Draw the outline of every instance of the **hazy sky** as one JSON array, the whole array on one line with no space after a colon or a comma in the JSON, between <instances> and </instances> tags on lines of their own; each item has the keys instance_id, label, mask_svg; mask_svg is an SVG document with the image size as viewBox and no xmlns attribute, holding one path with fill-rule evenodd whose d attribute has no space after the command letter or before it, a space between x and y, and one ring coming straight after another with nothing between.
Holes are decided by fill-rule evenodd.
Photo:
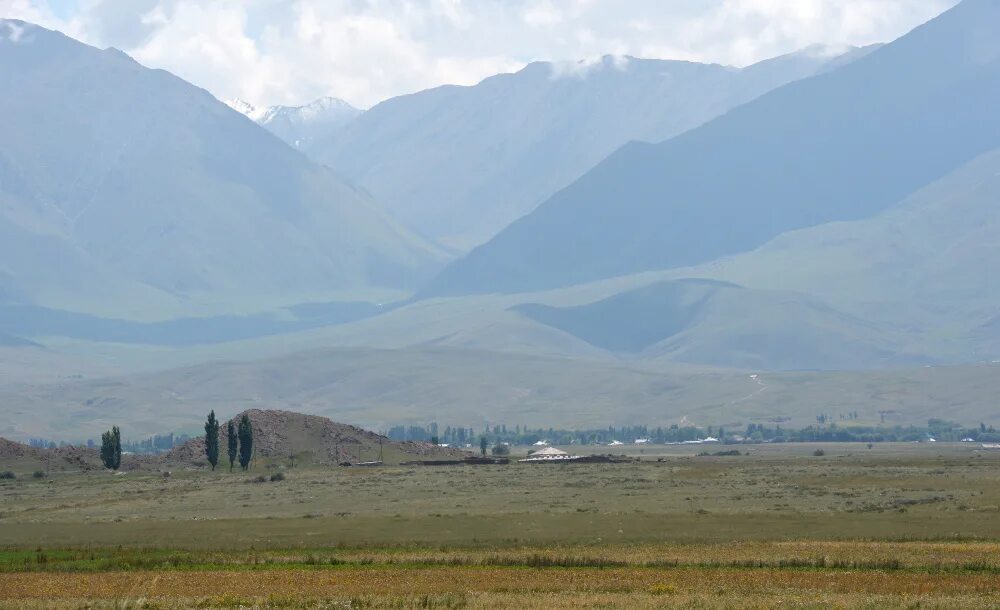
<instances>
[{"instance_id":1,"label":"hazy sky","mask_svg":"<svg viewBox=\"0 0 1000 610\"><path fill-rule=\"evenodd\" d=\"M147 66L167 69L225 99L239 96L256 104L300 104L323 95L334 95L364 108L388 97L446 83L472 84L491 74L518 69L531 60L580 60L609 53L743 65L813 44L858 45L891 40L957 3L947 0L0 0L0 16L34 21L100 47L117 46Z\"/></svg>"}]
</instances>

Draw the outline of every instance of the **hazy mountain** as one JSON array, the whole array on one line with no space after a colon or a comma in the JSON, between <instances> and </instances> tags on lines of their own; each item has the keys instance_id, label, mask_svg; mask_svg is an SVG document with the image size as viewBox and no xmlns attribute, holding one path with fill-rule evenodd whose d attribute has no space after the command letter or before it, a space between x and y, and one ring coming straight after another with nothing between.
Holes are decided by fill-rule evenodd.
<instances>
[{"instance_id":1,"label":"hazy mountain","mask_svg":"<svg viewBox=\"0 0 1000 610\"><path fill-rule=\"evenodd\" d=\"M784 234L753 251L677 273L694 273L728 280L765 290L790 290L807 292L857 316L906 329L924 350L952 360L1000 359L1000 337L996 311L1000 310L1000 281L996 278L1000 255L1000 148L978 158L875 217L858 221L830 223Z\"/></svg>"},{"instance_id":2,"label":"hazy mountain","mask_svg":"<svg viewBox=\"0 0 1000 610\"><path fill-rule=\"evenodd\" d=\"M483 246L453 264L434 281L426 294L454 294L503 291L512 292L573 284L603 277L695 264L753 248L786 231L834 221L868 218L1000 143L1000 113L995 112L1000 93L1000 41L994 24L1000 23L1000 4L992 0L968 0L900 39L836 70L782 87L715 120L661 144L629 144Z\"/></svg>"},{"instance_id":3,"label":"hazy mountain","mask_svg":"<svg viewBox=\"0 0 1000 610\"><path fill-rule=\"evenodd\" d=\"M237 99L225 102L232 108L245 115L270 131L290 145L299 148L309 147L314 141L334 136L347 124L359 116L363 112L340 99L331 97L323 97L303 106L273 106L258 108L243 100Z\"/></svg>"},{"instance_id":4,"label":"hazy mountain","mask_svg":"<svg viewBox=\"0 0 1000 610\"><path fill-rule=\"evenodd\" d=\"M7 347L14 347L33 346L37 344L30 341L11 335L0 332L0 346Z\"/></svg>"},{"instance_id":5,"label":"hazy mountain","mask_svg":"<svg viewBox=\"0 0 1000 610\"><path fill-rule=\"evenodd\" d=\"M608 351L645 359L662 357L689 362L769 368L861 368L908 363L990 361L1000 358L1000 281L994 280L1000 259L1000 148L978 158L872 218L848 222L835 222L782 234L757 249L696 267L618 278L603 292L594 284L595 295L563 305L525 304L512 309ZM543 293L535 297L554 302L552 295L582 293L586 286ZM689 277L713 277L716 281L675 279Z\"/></svg>"},{"instance_id":6,"label":"hazy mountain","mask_svg":"<svg viewBox=\"0 0 1000 610\"><path fill-rule=\"evenodd\" d=\"M164 71L146 69L118 50L98 50L51 31L18 21L0 22L0 227L0 297L21 302L140 315L164 302L225 302L244 311L253 311L263 302L291 303L337 292L412 285L438 264L440 252L393 221L367 196L204 92Z\"/></svg>"},{"instance_id":7,"label":"hazy mountain","mask_svg":"<svg viewBox=\"0 0 1000 610\"><path fill-rule=\"evenodd\" d=\"M483 242L630 140L661 141L700 124L781 85L865 54L871 49L838 50L816 47L742 69L686 62L607 57L592 63L532 63L517 73L496 75L472 87L446 86L391 99L372 108L333 137L305 145L302 149L364 187L401 219L427 235L462 251Z\"/></svg>"},{"instance_id":8,"label":"hazy mountain","mask_svg":"<svg viewBox=\"0 0 1000 610\"><path fill-rule=\"evenodd\" d=\"M928 359L900 354L902 340L886 329L835 310L815 299L799 293L744 288L734 284L709 280L685 279L656 283L591 303L568 307L527 304L515 308L531 318L569 333L603 349L648 358L664 357L673 360L708 365L769 369L850 369L926 363Z\"/></svg>"}]
</instances>

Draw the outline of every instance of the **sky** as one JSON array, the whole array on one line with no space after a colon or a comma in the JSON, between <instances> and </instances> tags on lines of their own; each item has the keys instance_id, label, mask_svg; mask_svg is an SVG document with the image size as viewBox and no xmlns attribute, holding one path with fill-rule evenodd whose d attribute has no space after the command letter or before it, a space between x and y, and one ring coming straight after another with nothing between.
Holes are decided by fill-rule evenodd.
<instances>
[{"instance_id":1,"label":"sky","mask_svg":"<svg viewBox=\"0 0 1000 610\"><path fill-rule=\"evenodd\" d=\"M0 0L0 17L18 18L60 31L94 46L119 48L147 66L166 69L224 99L241 98L256 105L303 104L322 96L335 96L364 109L387 98L443 84L472 84L495 73L516 71L532 60L571 62L592 59L607 54L720 63L741 66L816 44L841 46L890 41L956 4L958 0Z\"/></svg>"}]
</instances>

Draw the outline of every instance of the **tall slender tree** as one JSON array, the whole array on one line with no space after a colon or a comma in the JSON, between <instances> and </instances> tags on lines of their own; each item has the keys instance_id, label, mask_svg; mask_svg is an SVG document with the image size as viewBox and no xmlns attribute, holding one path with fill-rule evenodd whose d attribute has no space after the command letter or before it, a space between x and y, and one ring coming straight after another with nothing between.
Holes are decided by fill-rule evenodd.
<instances>
[{"instance_id":1,"label":"tall slender tree","mask_svg":"<svg viewBox=\"0 0 1000 610\"><path fill-rule=\"evenodd\" d=\"M213 409L208 416L205 426L205 450L208 461L214 471L218 462L219 456L219 424Z\"/></svg>"},{"instance_id":2,"label":"tall slender tree","mask_svg":"<svg viewBox=\"0 0 1000 610\"><path fill-rule=\"evenodd\" d=\"M112 431L114 439L114 470L118 470L120 468L122 451L121 444L121 436L119 426L113 426Z\"/></svg>"},{"instance_id":3,"label":"tall slender tree","mask_svg":"<svg viewBox=\"0 0 1000 610\"><path fill-rule=\"evenodd\" d=\"M248 416L244 413L240 420L238 429L239 445L239 459L241 467L244 471L248 470L253 454L253 430Z\"/></svg>"},{"instance_id":4,"label":"tall slender tree","mask_svg":"<svg viewBox=\"0 0 1000 610\"><path fill-rule=\"evenodd\" d=\"M114 439L111 431L102 432L100 455L103 465L108 469L114 469Z\"/></svg>"},{"instance_id":5,"label":"tall slender tree","mask_svg":"<svg viewBox=\"0 0 1000 610\"><path fill-rule=\"evenodd\" d=\"M113 470L118 470L121 463L121 437L119 427L113 426L111 430L103 433L100 455L103 465L107 468Z\"/></svg>"},{"instance_id":6,"label":"tall slender tree","mask_svg":"<svg viewBox=\"0 0 1000 610\"><path fill-rule=\"evenodd\" d=\"M227 442L228 456L230 467L230 471L232 471L238 454L238 437L236 427L231 419L227 424Z\"/></svg>"}]
</instances>

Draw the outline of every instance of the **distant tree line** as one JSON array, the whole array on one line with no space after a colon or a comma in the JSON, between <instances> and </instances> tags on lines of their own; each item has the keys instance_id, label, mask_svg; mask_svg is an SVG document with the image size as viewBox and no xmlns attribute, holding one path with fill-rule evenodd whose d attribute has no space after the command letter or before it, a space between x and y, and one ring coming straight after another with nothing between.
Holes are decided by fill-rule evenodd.
<instances>
[{"instance_id":1,"label":"distant tree line","mask_svg":"<svg viewBox=\"0 0 1000 610\"><path fill-rule=\"evenodd\" d=\"M190 440L190 435L169 433L162 435L157 435L141 440L121 440L122 452L127 453L149 455L163 453ZM64 441L56 442L40 438L33 438L28 441L29 446L46 449L54 449L58 447L71 447L76 445ZM89 439L83 445L92 448L99 446L93 439Z\"/></svg>"},{"instance_id":2,"label":"distant tree line","mask_svg":"<svg viewBox=\"0 0 1000 610\"><path fill-rule=\"evenodd\" d=\"M479 441L474 428L456 427L447 426L441 430L435 422L426 427L413 425L407 426L400 425L391 427L385 436L396 442L409 441L435 442L439 444L445 444L462 446Z\"/></svg>"},{"instance_id":3,"label":"distant tree line","mask_svg":"<svg viewBox=\"0 0 1000 610\"><path fill-rule=\"evenodd\" d=\"M176 435L172 433L162 435L155 435L143 440L123 442L123 449L127 452L137 454L157 454L167 452L175 447L183 444L190 440L190 436L183 434Z\"/></svg>"},{"instance_id":4,"label":"distant tree line","mask_svg":"<svg viewBox=\"0 0 1000 610\"><path fill-rule=\"evenodd\" d=\"M728 444L774 442L907 442L933 439L944 442L971 440L979 442L1000 442L1000 435L995 428L984 423L974 428L940 419L929 419L927 426L865 425L855 423L859 418L855 411L836 418L823 414L817 416L817 424L799 428L783 427L779 424L749 424L744 428L713 426L702 427L673 425L666 427L653 427L638 425L579 430L498 425L484 427L477 437L472 428L446 426L439 435L440 425L433 423L426 427L414 425L391 427L387 436L394 441L421 441L460 446L471 445L482 450L483 446L532 445L540 441L555 445L583 445L608 444L614 441L629 443L642 439L652 444L680 443L711 438Z\"/></svg>"},{"instance_id":5,"label":"distant tree line","mask_svg":"<svg viewBox=\"0 0 1000 610\"><path fill-rule=\"evenodd\" d=\"M783 427L779 424L748 424L746 428L681 426L655 427L640 425L578 430L499 425L485 426L477 436L475 429L462 426L447 426L442 430L436 422L426 426L393 426L386 435L393 441L420 441L477 448L484 454L488 451L496 455L505 455L511 445L532 445L541 441L556 445L606 445L614 441L629 443L642 439L651 444L683 443L712 437L726 444L801 442L907 442L933 440L944 442L973 441L977 442L1000 443L1000 431L985 423L970 427L938 418L929 419L926 426L866 425L857 423L857 412L850 412L838 424L827 414L817 416L817 424L799 428ZM238 464L242 470L250 470L254 455L253 427L245 414L237 421L228 421L223 434L213 410L205 422L205 456L214 471L220 459L220 440L225 438L230 471ZM120 429L116 426L102 435L99 453L106 468L120 468L122 453L160 453L191 439L186 435L156 435L141 441L122 441ZM34 438L29 441L30 446L40 448L74 446L64 442L56 443L47 439ZM89 447L96 447L94 441L87 441Z\"/></svg>"},{"instance_id":6,"label":"distant tree line","mask_svg":"<svg viewBox=\"0 0 1000 610\"><path fill-rule=\"evenodd\" d=\"M481 444L484 437L490 445L507 443L513 445L529 445L542 441L561 445L576 444L588 445L597 444L606 444L612 441L632 442L636 439L647 439L653 443L680 442L704 438L706 434L717 434L722 430L710 427L706 430L691 426L681 427L674 425L666 428L660 427L653 429L644 425L581 430L574 430L550 428L534 428L518 425L511 427L502 424L484 427L477 436L474 428L445 426L439 436L440 428L435 422L426 427L412 425L391 427L386 435L393 441L421 441L460 446Z\"/></svg>"}]
</instances>

